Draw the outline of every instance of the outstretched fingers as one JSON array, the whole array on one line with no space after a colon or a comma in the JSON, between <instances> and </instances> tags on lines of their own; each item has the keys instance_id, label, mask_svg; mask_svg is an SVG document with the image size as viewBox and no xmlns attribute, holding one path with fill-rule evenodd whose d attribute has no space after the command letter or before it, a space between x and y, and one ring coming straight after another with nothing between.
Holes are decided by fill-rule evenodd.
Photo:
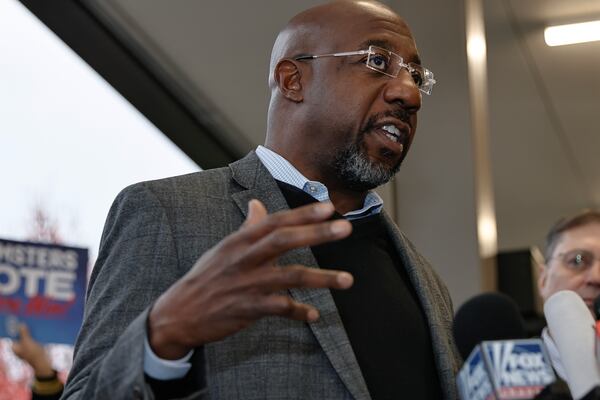
<instances>
[{"instance_id":1,"label":"outstretched fingers","mask_svg":"<svg viewBox=\"0 0 600 400\"><path fill-rule=\"evenodd\" d=\"M272 294L274 295L265 296L258 298L254 304L248 306L249 310L245 311L249 314L252 314L254 320L267 316L279 316L296 320L312 322L317 320L320 316L318 310L312 306L307 304L297 302L288 296Z\"/></svg>"},{"instance_id":2,"label":"outstretched fingers","mask_svg":"<svg viewBox=\"0 0 600 400\"><path fill-rule=\"evenodd\" d=\"M303 247L313 246L328 242L345 238L351 233L352 227L348 221L344 220L337 220L298 226L289 226L281 227L269 233L252 245L248 247L243 255L243 262L247 265L261 265L269 263L290 250Z\"/></svg>"},{"instance_id":3,"label":"outstretched fingers","mask_svg":"<svg viewBox=\"0 0 600 400\"><path fill-rule=\"evenodd\" d=\"M280 211L272 214L266 214L264 207L258 200L251 200L249 203L249 212L245 222L241 229L238 231L237 240L242 241L254 242L268 234L280 228L317 223L327 220L333 214L334 210L332 203L328 202L323 202L315 203L289 210Z\"/></svg>"},{"instance_id":4,"label":"outstretched fingers","mask_svg":"<svg viewBox=\"0 0 600 400\"><path fill-rule=\"evenodd\" d=\"M347 289L351 287L353 283L353 276L349 273L344 271L313 268L295 264L286 266L266 266L262 268L252 270L248 270L245 274L244 282L239 285L238 290L255 292L261 295L267 295L293 288L316 288Z\"/></svg>"},{"instance_id":5,"label":"outstretched fingers","mask_svg":"<svg viewBox=\"0 0 600 400\"><path fill-rule=\"evenodd\" d=\"M246 267L257 267L271 263L286 252L296 248L316 245L346 237L351 233L352 227L348 221L342 219L333 221L327 220L334 212L333 206L330 202L316 203L290 210L267 214L263 205L257 199L249 202L249 211L246 220L240 229L222 241L216 251L220 254L226 254L235 265Z\"/></svg>"}]
</instances>

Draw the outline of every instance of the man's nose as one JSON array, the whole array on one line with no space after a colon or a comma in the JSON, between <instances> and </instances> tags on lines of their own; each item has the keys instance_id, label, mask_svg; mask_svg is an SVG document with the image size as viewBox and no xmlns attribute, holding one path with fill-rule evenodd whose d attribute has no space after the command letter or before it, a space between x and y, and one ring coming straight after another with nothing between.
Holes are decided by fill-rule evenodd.
<instances>
[{"instance_id":1,"label":"man's nose","mask_svg":"<svg viewBox=\"0 0 600 400\"><path fill-rule=\"evenodd\" d=\"M593 265L589 268L587 276L587 280L589 284L597 285L600 286L600 258L596 258L593 262Z\"/></svg>"},{"instance_id":2,"label":"man's nose","mask_svg":"<svg viewBox=\"0 0 600 400\"><path fill-rule=\"evenodd\" d=\"M421 106L421 93L417 85L411 75L406 69L402 69L397 77L389 80L384 89L384 98L387 103L401 103L406 110L412 112L417 112Z\"/></svg>"}]
</instances>

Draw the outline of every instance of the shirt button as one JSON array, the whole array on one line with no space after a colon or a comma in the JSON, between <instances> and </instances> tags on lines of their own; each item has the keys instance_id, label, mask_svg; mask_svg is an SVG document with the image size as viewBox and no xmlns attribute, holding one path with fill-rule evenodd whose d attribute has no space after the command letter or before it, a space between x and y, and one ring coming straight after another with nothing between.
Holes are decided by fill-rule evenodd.
<instances>
[{"instance_id":1,"label":"shirt button","mask_svg":"<svg viewBox=\"0 0 600 400\"><path fill-rule=\"evenodd\" d=\"M316 193L317 189L316 187L311 185L310 187L309 185L309 190L314 193L315 191Z\"/></svg>"}]
</instances>

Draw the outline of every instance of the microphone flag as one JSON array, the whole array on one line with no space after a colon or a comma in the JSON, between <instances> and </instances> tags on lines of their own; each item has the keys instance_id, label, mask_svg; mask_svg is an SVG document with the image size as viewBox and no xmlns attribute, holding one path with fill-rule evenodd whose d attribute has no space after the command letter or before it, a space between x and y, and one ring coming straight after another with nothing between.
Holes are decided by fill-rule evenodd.
<instances>
[{"instance_id":1,"label":"microphone flag","mask_svg":"<svg viewBox=\"0 0 600 400\"><path fill-rule=\"evenodd\" d=\"M475 347L467 359L457 377L457 383L461 400L505 400L528 399L534 398L543 388L556 380L548 355L542 341L538 339L524 339L520 340L485 341Z\"/></svg>"}]
</instances>

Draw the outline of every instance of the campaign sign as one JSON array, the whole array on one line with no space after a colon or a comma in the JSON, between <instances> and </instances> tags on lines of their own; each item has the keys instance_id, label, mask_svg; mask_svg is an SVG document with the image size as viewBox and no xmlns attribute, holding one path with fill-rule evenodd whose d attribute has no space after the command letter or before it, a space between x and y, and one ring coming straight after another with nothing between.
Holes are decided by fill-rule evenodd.
<instances>
[{"instance_id":1,"label":"campaign sign","mask_svg":"<svg viewBox=\"0 0 600 400\"><path fill-rule=\"evenodd\" d=\"M16 338L18 322L26 323L34 339L42 343L50 343L73 344L80 328L83 314L88 258L88 249L26 242L20 242L0 239L0 337Z\"/></svg>"}]
</instances>

